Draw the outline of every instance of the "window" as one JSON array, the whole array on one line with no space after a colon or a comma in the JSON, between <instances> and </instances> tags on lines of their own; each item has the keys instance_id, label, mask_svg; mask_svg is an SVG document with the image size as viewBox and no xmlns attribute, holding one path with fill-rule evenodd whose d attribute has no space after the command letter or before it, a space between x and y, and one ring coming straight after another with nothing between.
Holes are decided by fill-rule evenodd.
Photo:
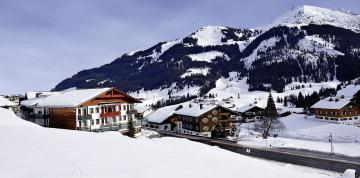
<instances>
[{"instance_id":1,"label":"window","mask_svg":"<svg viewBox=\"0 0 360 178\"><path fill-rule=\"evenodd\" d=\"M217 122L218 120L218 118L217 117L213 117L212 120L213 122Z\"/></svg>"},{"instance_id":2,"label":"window","mask_svg":"<svg viewBox=\"0 0 360 178\"><path fill-rule=\"evenodd\" d=\"M94 120L91 120L91 125L94 125Z\"/></svg>"},{"instance_id":3,"label":"window","mask_svg":"<svg viewBox=\"0 0 360 178\"><path fill-rule=\"evenodd\" d=\"M208 118L203 118L202 121L204 123L208 123Z\"/></svg>"},{"instance_id":4,"label":"window","mask_svg":"<svg viewBox=\"0 0 360 178\"><path fill-rule=\"evenodd\" d=\"M123 110L126 110L126 105L123 105Z\"/></svg>"},{"instance_id":5,"label":"window","mask_svg":"<svg viewBox=\"0 0 360 178\"><path fill-rule=\"evenodd\" d=\"M100 119L96 119L96 124L100 124Z\"/></svg>"},{"instance_id":6,"label":"window","mask_svg":"<svg viewBox=\"0 0 360 178\"><path fill-rule=\"evenodd\" d=\"M86 108L84 108L83 111L83 115L87 115Z\"/></svg>"},{"instance_id":7,"label":"window","mask_svg":"<svg viewBox=\"0 0 360 178\"><path fill-rule=\"evenodd\" d=\"M99 113L99 107L96 107L96 113Z\"/></svg>"},{"instance_id":8,"label":"window","mask_svg":"<svg viewBox=\"0 0 360 178\"><path fill-rule=\"evenodd\" d=\"M94 113L94 109L92 108L90 108L90 114Z\"/></svg>"},{"instance_id":9,"label":"window","mask_svg":"<svg viewBox=\"0 0 360 178\"><path fill-rule=\"evenodd\" d=\"M213 115L217 115L218 113L218 111L217 110L213 110L212 113Z\"/></svg>"},{"instance_id":10,"label":"window","mask_svg":"<svg viewBox=\"0 0 360 178\"><path fill-rule=\"evenodd\" d=\"M79 107L78 111L78 115L81 115L81 109Z\"/></svg>"},{"instance_id":11,"label":"window","mask_svg":"<svg viewBox=\"0 0 360 178\"><path fill-rule=\"evenodd\" d=\"M123 121L126 121L126 116L123 116Z\"/></svg>"},{"instance_id":12,"label":"window","mask_svg":"<svg viewBox=\"0 0 360 178\"><path fill-rule=\"evenodd\" d=\"M203 131L207 132L208 130L209 132L209 127L208 126L204 126L203 129Z\"/></svg>"},{"instance_id":13,"label":"window","mask_svg":"<svg viewBox=\"0 0 360 178\"><path fill-rule=\"evenodd\" d=\"M103 118L101 118L101 123L104 124L105 123L105 119Z\"/></svg>"}]
</instances>

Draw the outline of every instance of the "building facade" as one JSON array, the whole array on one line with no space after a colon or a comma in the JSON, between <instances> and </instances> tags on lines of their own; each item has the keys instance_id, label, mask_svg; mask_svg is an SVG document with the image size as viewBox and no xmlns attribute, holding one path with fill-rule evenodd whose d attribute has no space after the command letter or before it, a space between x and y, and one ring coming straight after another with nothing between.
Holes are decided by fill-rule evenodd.
<instances>
[{"instance_id":1,"label":"building facade","mask_svg":"<svg viewBox=\"0 0 360 178\"><path fill-rule=\"evenodd\" d=\"M37 98L33 103L25 101L25 104L30 104L25 107L33 111L30 114L38 115L36 120L40 120L43 119L42 125L49 127L58 128L77 130L100 131L107 131L111 130L125 132L127 131L129 121L131 118L137 131L140 131L141 127L140 121L135 116L137 113L134 107L134 103L139 103L140 101L114 88L102 88L100 89L87 89L58 92L42 98Z\"/></svg>"},{"instance_id":2,"label":"building facade","mask_svg":"<svg viewBox=\"0 0 360 178\"><path fill-rule=\"evenodd\" d=\"M179 133L195 135L209 137L211 137L214 130L216 126L223 128L225 136L233 135L236 130L236 125L239 121L239 113L218 105L214 105L206 106L201 104L197 106L191 106L185 107L179 110L174 113L176 115L177 131Z\"/></svg>"},{"instance_id":3,"label":"building facade","mask_svg":"<svg viewBox=\"0 0 360 178\"><path fill-rule=\"evenodd\" d=\"M358 123L360 122L359 115L359 108L356 104L351 101L351 98L339 97L330 97L319 101L311 107L317 120L322 121L337 123L342 123L349 124Z\"/></svg>"},{"instance_id":4,"label":"building facade","mask_svg":"<svg viewBox=\"0 0 360 178\"><path fill-rule=\"evenodd\" d=\"M258 106L250 105L249 106L245 106L238 109L236 110L241 113L242 121L243 122L253 122L257 120L263 119L265 115L265 109Z\"/></svg>"}]
</instances>

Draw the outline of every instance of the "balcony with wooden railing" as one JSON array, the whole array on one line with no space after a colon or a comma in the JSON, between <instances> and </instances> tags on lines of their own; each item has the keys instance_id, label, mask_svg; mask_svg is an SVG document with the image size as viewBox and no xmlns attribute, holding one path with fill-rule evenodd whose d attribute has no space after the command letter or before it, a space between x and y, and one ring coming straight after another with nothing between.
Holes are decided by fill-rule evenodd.
<instances>
[{"instance_id":1,"label":"balcony with wooden railing","mask_svg":"<svg viewBox=\"0 0 360 178\"><path fill-rule=\"evenodd\" d=\"M120 116L120 111L116 111L112 112L108 112L100 113L100 117L103 118L113 117Z\"/></svg>"}]
</instances>

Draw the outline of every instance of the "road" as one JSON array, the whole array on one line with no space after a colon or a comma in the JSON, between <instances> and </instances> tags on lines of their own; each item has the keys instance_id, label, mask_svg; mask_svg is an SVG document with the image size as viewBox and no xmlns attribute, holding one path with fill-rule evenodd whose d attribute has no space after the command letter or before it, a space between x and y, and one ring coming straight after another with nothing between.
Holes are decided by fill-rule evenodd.
<instances>
[{"instance_id":1,"label":"road","mask_svg":"<svg viewBox=\"0 0 360 178\"><path fill-rule=\"evenodd\" d=\"M355 169L360 170L360 157L350 157L342 155L337 155L314 151L306 150L302 150L286 148L267 148L251 147L239 144L233 141L215 139L204 137L190 135L180 134L172 132L160 131L155 131L164 136L168 136L172 137L185 138L194 141L199 142L210 145L215 146L237 153L253 157L266 159L281 162L288 163L316 168L338 172L343 172L347 169Z\"/></svg>"}]
</instances>

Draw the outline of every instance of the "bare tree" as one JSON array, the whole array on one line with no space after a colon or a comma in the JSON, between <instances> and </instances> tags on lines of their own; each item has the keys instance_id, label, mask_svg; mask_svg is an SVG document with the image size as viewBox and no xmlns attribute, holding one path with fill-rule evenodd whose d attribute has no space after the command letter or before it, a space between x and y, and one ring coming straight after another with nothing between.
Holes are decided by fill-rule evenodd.
<instances>
[{"instance_id":1,"label":"bare tree","mask_svg":"<svg viewBox=\"0 0 360 178\"><path fill-rule=\"evenodd\" d=\"M255 121L255 130L262 133L262 136L265 140L269 136L271 131L277 130L281 130L285 128L285 127L281 121L279 120L278 119L278 114L276 110L275 104L273 99L271 93L270 93L268 98L267 105L265 109L265 114L264 118L259 120Z\"/></svg>"}]
</instances>

